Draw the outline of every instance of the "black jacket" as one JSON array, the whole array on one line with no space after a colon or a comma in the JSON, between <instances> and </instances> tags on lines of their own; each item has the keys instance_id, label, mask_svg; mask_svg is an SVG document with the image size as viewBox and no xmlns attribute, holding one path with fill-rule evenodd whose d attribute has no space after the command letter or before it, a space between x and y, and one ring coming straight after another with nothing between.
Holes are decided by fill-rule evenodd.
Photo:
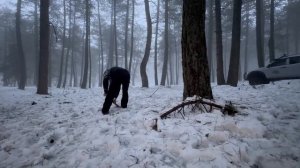
<instances>
[{"instance_id":1,"label":"black jacket","mask_svg":"<svg viewBox=\"0 0 300 168\"><path fill-rule=\"evenodd\" d=\"M115 83L119 84L128 83L130 82L130 76L129 71L123 68L119 67L112 67L104 72L104 76L103 83L104 92L107 94L109 87L109 83Z\"/></svg>"}]
</instances>

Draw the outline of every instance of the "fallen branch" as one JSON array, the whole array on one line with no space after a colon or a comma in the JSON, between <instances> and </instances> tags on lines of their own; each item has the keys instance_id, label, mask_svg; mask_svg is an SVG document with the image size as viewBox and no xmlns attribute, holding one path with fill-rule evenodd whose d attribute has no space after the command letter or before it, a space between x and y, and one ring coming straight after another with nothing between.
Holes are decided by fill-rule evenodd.
<instances>
[{"instance_id":1,"label":"fallen branch","mask_svg":"<svg viewBox=\"0 0 300 168\"><path fill-rule=\"evenodd\" d=\"M199 98L197 98L193 100L187 100L177 105L169 110L165 112L160 115L160 118L163 119L167 118L168 115L174 112L179 111L181 115L185 114L180 112L185 109L184 108L184 107L190 105L194 105L193 109L197 107L198 108L200 108L199 104L200 106L201 104L204 108L207 113L208 111L209 113L212 109L212 107L214 107L218 109L224 114L230 115L232 116L236 114L237 112L237 111L233 106L231 102L228 103L223 106L211 101ZM208 109L204 106L207 105L211 107L210 111L206 110Z\"/></svg>"}]
</instances>

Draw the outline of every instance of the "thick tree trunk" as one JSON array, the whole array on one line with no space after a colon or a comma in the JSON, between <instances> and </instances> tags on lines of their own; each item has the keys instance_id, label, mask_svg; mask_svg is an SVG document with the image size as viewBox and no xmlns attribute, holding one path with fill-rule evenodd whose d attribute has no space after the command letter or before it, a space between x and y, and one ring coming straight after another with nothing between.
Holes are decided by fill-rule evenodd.
<instances>
[{"instance_id":1,"label":"thick tree trunk","mask_svg":"<svg viewBox=\"0 0 300 168\"><path fill-rule=\"evenodd\" d=\"M147 74L146 69L147 64L150 54L151 45L152 33L152 26L150 12L149 6L149 2L148 0L144 0L145 5L145 9L147 24L147 38L145 50L145 53L140 66L140 72L142 80L142 87L149 87Z\"/></svg>"},{"instance_id":2,"label":"thick tree trunk","mask_svg":"<svg viewBox=\"0 0 300 168\"><path fill-rule=\"evenodd\" d=\"M221 0L215 0L215 5L216 29L216 51L217 69L217 84L220 85L224 85L225 83L223 63L223 50L222 37L221 14Z\"/></svg>"},{"instance_id":3,"label":"thick tree trunk","mask_svg":"<svg viewBox=\"0 0 300 168\"><path fill-rule=\"evenodd\" d=\"M168 1L170 0L165 0L165 31L164 38L165 42L164 55L164 59L162 73L161 81L160 85L165 86L165 84L167 73L167 69L169 53L169 43L168 45L169 39L168 35L169 31L168 33L169 23L169 18L168 11L169 13Z\"/></svg>"},{"instance_id":4,"label":"thick tree trunk","mask_svg":"<svg viewBox=\"0 0 300 168\"><path fill-rule=\"evenodd\" d=\"M227 83L232 86L237 86L239 74L240 54L240 46L241 26L241 14L242 0L234 0L233 24L232 29L232 33L231 52L230 57L229 70Z\"/></svg>"},{"instance_id":5,"label":"thick tree trunk","mask_svg":"<svg viewBox=\"0 0 300 168\"><path fill-rule=\"evenodd\" d=\"M42 0L40 4L40 50L39 69L39 76L38 81L37 94L48 94L48 75L49 55L49 0Z\"/></svg>"},{"instance_id":6,"label":"thick tree trunk","mask_svg":"<svg viewBox=\"0 0 300 168\"><path fill-rule=\"evenodd\" d=\"M210 84L209 68L208 63L206 52L205 25L205 0L192 0L188 1L183 1L183 11L182 34L182 59L183 77L184 85L183 98L191 97L195 95L206 98L211 99L213 98L212 92Z\"/></svg>"},{"instance_id":7,"label":"thick tree trunk","mask_svg":"<svg viewBox=\"0 0 300 168\"><path fill-rule=\"evenodd\" d=\"M257 52L258 66L260 67L264 67L264 32L264 2L261 0L256 0L256 40Z\"/></svg>"},{"instance_id":8,"label":"thick tree trunk","mask_svg":"<svg viewBox=\"0 0 300 168\"><path fill-rule=\"evenodd\" d=\"M85 0L86 10L86 29L85 46L85 53L84 66L83 77L82 81L81 86L82 89L86 89L87 87L88 70L89 64L89 42L90 26L90 13L89 4L89 0Z\"/></svg>"},{"instance_id":9,"label":"thick tree trunk","mask_svg":"<svg viewBox=\"0 0 300 168\"><path fill-rule=\"evenodd\" d=\"M17 3L16 21L16 33L18 52L18 60L17 64L19 65L15 66L18 68L19 75L18 73L18 88L22 90L26 89L25 88L27 77L26 71L26 67L25 56L22 42L21 27L21 5L22 1L20 0L18 0Z\"/></svg>"}]
</instances>

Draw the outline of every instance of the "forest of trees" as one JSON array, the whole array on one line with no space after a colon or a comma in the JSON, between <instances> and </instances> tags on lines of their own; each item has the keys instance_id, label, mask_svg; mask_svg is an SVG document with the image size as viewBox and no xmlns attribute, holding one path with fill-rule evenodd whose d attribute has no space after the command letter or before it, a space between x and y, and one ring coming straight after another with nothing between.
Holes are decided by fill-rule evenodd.
<instances>
[{"instance_id":1,"label":"forest of trees","mask_svg":"<svg viewBox=\"0 0 300 168\"><path fill-rule=\"evenodd\" d=\"M142 0L54 0L50 1L28 0L10 0L9 5L0 5L0 72L1 86L18 86L19 89L23 89L27 86L38 86L41 90L37 92L42 93L48 87L64 88L69 87L77 87L86 88L102 86L102 74L105 69L115 66L123 67L129 70L131 74L131 84L146 87L150 85L175 85L184 82L185 63L182 47L182 37L184 37L183 12L184 5L182 0L158 0L154 1ZM202 24L205 28L206 44L198 47L206 49L207 62L209 69L209 80L218 84L228 84L234 86L244 79L243 75L253 68L261 67L284 54L294 54L299 53L300 23L297 18L300 14L300 0L269 0L265 1L257 0L207 0L204 4L205 20ZM42 84L39 80L43 79ZM185 71L191 73L194 71Z\"/></svg>"}]
</instances>

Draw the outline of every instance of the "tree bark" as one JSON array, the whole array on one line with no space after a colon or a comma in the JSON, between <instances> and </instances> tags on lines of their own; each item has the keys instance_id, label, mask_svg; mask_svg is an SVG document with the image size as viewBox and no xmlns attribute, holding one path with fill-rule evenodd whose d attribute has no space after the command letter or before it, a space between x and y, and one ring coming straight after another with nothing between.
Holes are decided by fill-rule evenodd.
<instances>
[{"instance_id":1,"label":"tree bark","mask_svg":"<svg viewBox=\"0 0 300 168\"><path fill-rule=\"evenodd\" d=\"M261 0L256 0L256 40L257 52L258 66L260 67L264 67L264 32L264 2Z\"/></svg>"},{"instance_id":2,"label":"tree bark","mask_svg":"<svg viewBox=\"0 0 300 168\"><path fill-rule=\"evenodd\" d=\"M213 20L213 1L215 0L209 0L209 6L208 4L209 8L208 12L209 14L208 34L207 43L207 48L208 60L210 73L211 77L211 81L214 82L214 75L213 70L214 72L213 63L213 31L214 27L213 22L214 18Z\"/></svg>"},{"instance_id":3,"label":"tree bark","mask_svg":"<svg viewBox=\"0 0 300 168\"><path fill-rule=\"evenodd\" d=\"M145 53L140 66L140 72L142 80L142 87L149 87L147 74L146 69L147 64L150 54L151 45L152 33L152 26L150 12L149 6L149 2L148 0L144 0L145 5L145 9L147 24L147 38L145 50Z\"/></svg>"},{"instance_id":4,"label":"tree bark","mask_svg":"<svg viewBox=\"0 0 300 168\"><path fill-rule=\"evenodd\" d=\"M48 75L49 55L49 0L42 0L40 3L40 50L39 69L39 76L38 81L37 94L48 94Z\"/></svg>"},{"instance_id":5,"label":"tree bark","mask_svg":"<svg viewBox=\"0 0 300 168\"><path fill-rule=\"evenodd\" d=\"M85 0L86 9L85 13L86 17L86 29L85 46L85 53L84 68L83 77L82 81L81 86L82 89L86 89L87 87L88 70L89 64L89 42L90 26L90 13L89 4L89 0Z\"/></svg>"},{"instance_id":6,"label":"tree bark","mask_svg":"<svg viewBox=\"0 0 300 168\"><path fill-rule=\"evenodd\" d=\"M125 29L125 39L124 46L125 44L124 49L125 65L125 69L128 69L128 31L129 15L129 0L127 0L126 9L126 14Z\"/></svg>"},{"instance_id":7,"label":"tree bark","mask_svg":"<svg viewBox=\"0 0 300 168\"><path fill-rule=\"evenodd\" d=\"M102 32L101 20L100 9L100 3L99 1L101 0L97 0L97 4L98 16L99 32L99 39L100 51L101 49L99 56L99 87L101 87L103 82L102 83L103 78L104 64L104 54L103 47ZM101 67L100 64L100 59L101 61Z\"/></svg>"},{"instance_id":8,"label":"tree bark","mask_svg":"<svg viewBox=\"0 0 300 168\"><path fill-rule=\"evenodd\" d=\"M213 98L212 92L210 84L209 68L208 63L206 52L205 25L205 0L192 0L188 1L183 1L183 11L182 34L182 57L183 77L184 85L183 98L191 97L195 95L206 98L211 99Z\"/></svg>"},{"instance_id":9,"label":"tree bark","mask_svg":"<svg viewBox=\"0 0 300 168\"><path fill-rule=\"evenodd\" d=\"M169 43L168 45L169 39L168 35L169 31L168 33L169 23L169 18L168 11L169 13L168 1L170 0L165 0L165 30L164 39L165 43L164 54L164 59L162 73L161 81L160 85L165 86L165 84L167 73L167 69L169 53Z\"/></svg>"},{"instance_id":10,"label":"tree bark","mask_svg":"<svg viewBox=\"0 0 300 168\"><path fill-rule=\"evenodd\" d=\"M158 81L157 62L158 46L157 42L158 40L158 29L159 23L160 7L160 0L157 1L157 2L156 21L155 36L155 44L154 59L154 71L155 85L158 85Z\"/></svg>"},{"instance_id":11,"label":"tree bark","mask_svg":"<svg viewBox=\"0 0 300 168\"><path fill-rule=\"evenodd\" d=\"M67 0L63 0L63 16L64 14L63 18L64 16L63 29L62 45L61 57L60 64L59 78L58 81L57 88L60 88L62 83L63 71L64 62L65 48L65 44L66 28L66 8L65 1Z\"/></svg>"},{"instance_id":12,"label":"tree bark","mask_svg":"<svg viewBox=\"0 0 300 168\"><path fill-rule=\"evenodd\" d=\"M114 29L113 31L114 27L113 25L114 23L114 3L112 3L111 6L111 18L110 33L109 47L109 51L107 59L107 69L111 68L113 66L113 62L114 48L115 43L114 42Z\"/></svg>"},{"instance_id":13,"label":"tree bark","mask_svg":"<svg viewBox=\"0 0 300 168\"><path fill-rule=\"evenodd\" d=\"M132 14L131 29L131 43L130 47L131 45L130 53L129 68L129 72L131 73L132 62L133 58L133 52L134 36L134 23L135 7L135 0L132 0Z\"/></svg>"},{"instance_id":14,"label":"tree bark","mask_svg":"<svg viewBox=\"0 0 300 168\"><path fill-rule=\"evenodd\" d=\"M275 9L274 0L271 0L270 9L270 33L269 46L269 50L270 62L273 62L275 58L275 47L274 32L274 11Z\"/></svg>"},{"instance_id":15,"label":"tree bark","mask_svg":"<svg viewBox=\"0 0 300 168\"><path fill-rule=\"evenodd\" d=\"M241 14L242 0L234 0L233 24L232 29L232 33L231 52L230 57L229 70L227 83L232 86L237 86L239 74L240 54L240 46L241 26Z\"/></svg>"},{"instance_id":16,"label":"tree bark","mask_svg":"<svg viewBox=\"0 0 300 168\"><path fill-rule=\"evenodd\" d=\"M19 72L18 77L18 88L22 90L26 89L25 88L27 77L26 71L26 67L25 56L22 42L21 25L21 11L22 1L20 0L18 0L17 3L16 21L16 35L18 51L18 63L17 67Z\"/></svg>"},{"instance_id":17,"label":"tree bark","mask_svg":"<svg viewBox=\"0 0 300 168\"><path fill-rule=\"evenodd\" d=\"M249 35L249 24L250 20L249 17L250 5L248 1L246 4L246 24L245 39L245 43L244 58L244 79L246 74L247 74L248 68L248 51Z\"/></svg>"},{"instance_id":18,"label":"tree bark","mask_svg":"<svg viewBox=\"0 0 300 168\"><path fill-rule=\"evenodd\" d=\"M72 9L71 1L69 1L69 8L70 6L69 15L69 22L68 39L67 48L66 57L66 61L64 69L64 73L63 88L65 88L67 81L68 72L69 62L70 54L70 50L72 47L73 44L72 37L73 39L72 35L73 35L71 31L72 29L71 27L73 26L72 19L72 11L71 7Z\"/></svg>"},{"instance_id":19,"label":"tree bark","mask_svg":"<svg viewBox=\"0 0 300 168\"><path fill-rule=\"evenodd\" d=\"M89 76L89 88L91 88L92 84L92 57L90 43L91 43L90 40L90 36L89 38L88 45L88 49L89 55L88 53L89 57L89 74L88 72Z\"/></svg>"},{"instance_id":20,"label":"tree bark","mask_svg":"<svg viewBox=\"0 0 300 168\"><path fill-rule=\"evenodd\" d=\"M39 35L38 18L38 0L35 0L34 3L34 44L35 48L34 49L35 59L35 63L34 80L34 84L38 85L37 84L38 73L39 65L38 67L39 59Z\"/></svg>"},{"instance_id":21,"label":"tree bark","mask_svg":"<svg viewBox=\"0 0 300 168\"><path fill-rule=\"evenodd\" d=\"M118 66L118 46L117 37L117 33L116 18L116 0L113 0L114 6L114 20L113 18L114 24L114 45L115 49L114 47L115 51L115 66Z\"/></svg>"},{"instance_id":22,"label":"tree bark","mask_svg":"<svg viewBox=\"0 0 300 168\"><path fill-rule=\"evenodd\" d=\"M225 83L223 63L223 52L222 35L222 28L221 23L222 25L221 18L221 0L215 0L215 5L216 29L216 51L217 69L217 84L220 85L224 85Z\"/></svg>"},{"instance_id":23,"label":"tree bark","mask_svg":"<svg viewBox=\"0 0 300 168\"><path fill-rule=\"evenodd\" d=\"M75 31L76 21L76 14L77 10L76 3L74 6L73 17L72 34L71 51L71 69L70 82L69 80L70 84L69 84L72 88L72 86L76 87L77 85L77 80L76 65L75 61L74 46Z\"/></svg>"}]
</instances>

